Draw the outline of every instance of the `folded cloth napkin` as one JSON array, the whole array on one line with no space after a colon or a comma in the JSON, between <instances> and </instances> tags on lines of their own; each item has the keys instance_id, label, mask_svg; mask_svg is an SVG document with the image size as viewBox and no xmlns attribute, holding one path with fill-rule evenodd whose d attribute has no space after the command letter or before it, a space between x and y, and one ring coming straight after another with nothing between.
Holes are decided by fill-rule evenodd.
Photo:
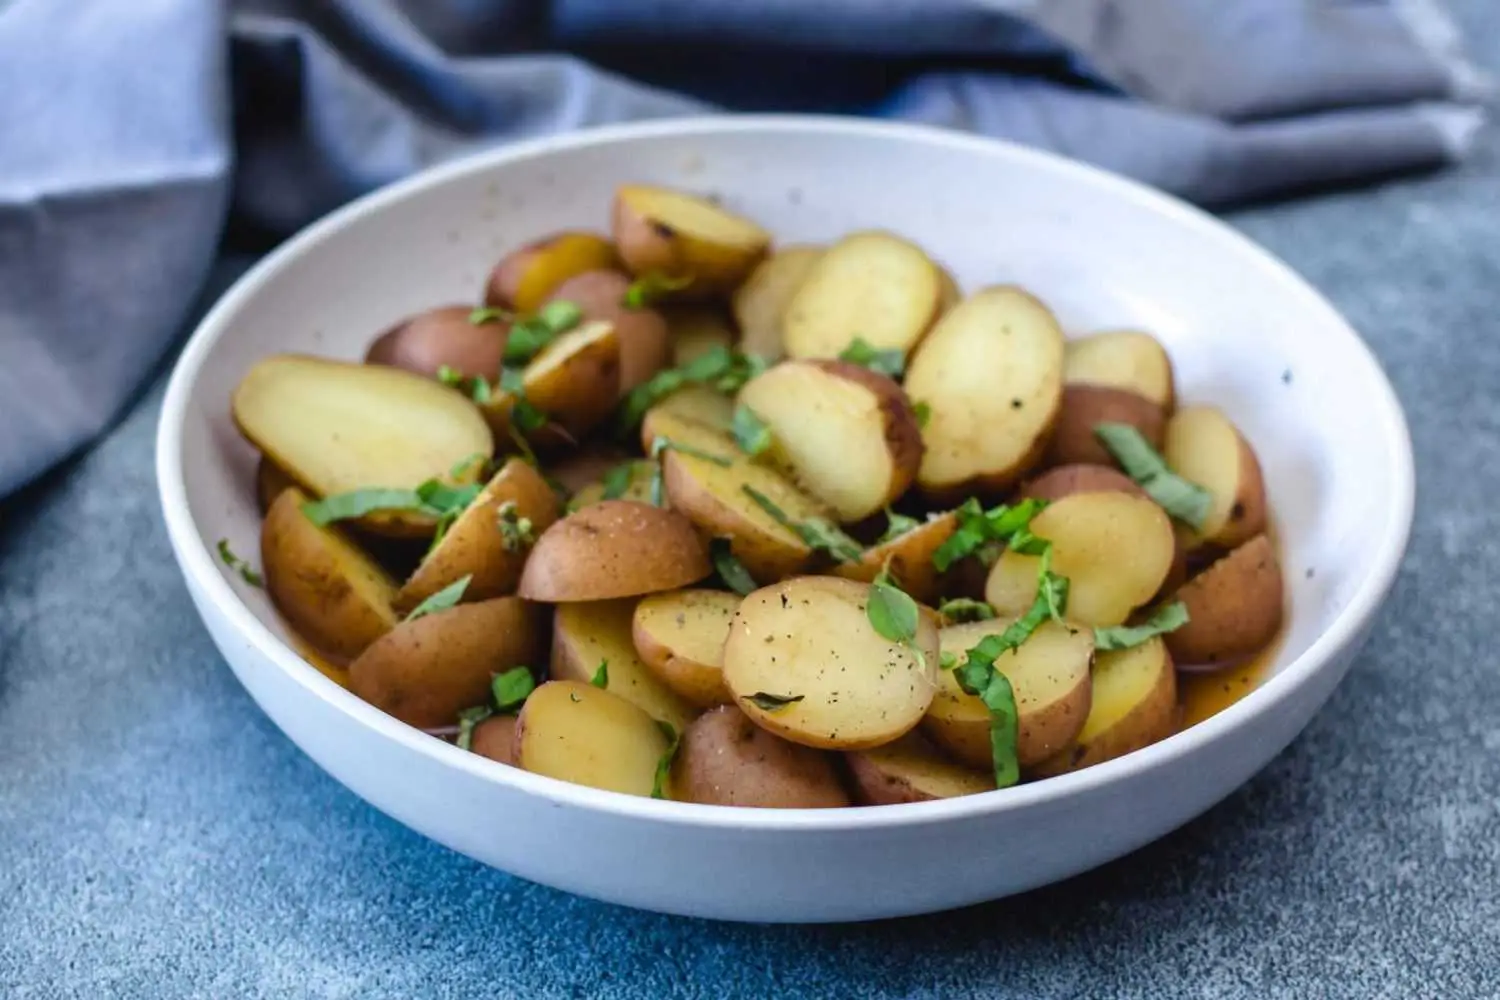
<instances>
[{"instance_id":1,"label":"folded cloth napkin","mask_svg":"<svg viewBox=\"0 0 1500 1000\"><path fill-rule=\"evenodd\" d=\"M1435 0L716 0L85 0L0 0L0 431L0 496L20 486L93 437L128 400L168 346L206 273L227 222L262 239L282 236L352 197L450 156L505 141L609 122L729 109L834 111L916 120L1018 140L1108 167L1210 205L1449 163L1462 157L1479 122L1487 82L1459 57L1457 33Z\"/></svg>"}]
</instances>

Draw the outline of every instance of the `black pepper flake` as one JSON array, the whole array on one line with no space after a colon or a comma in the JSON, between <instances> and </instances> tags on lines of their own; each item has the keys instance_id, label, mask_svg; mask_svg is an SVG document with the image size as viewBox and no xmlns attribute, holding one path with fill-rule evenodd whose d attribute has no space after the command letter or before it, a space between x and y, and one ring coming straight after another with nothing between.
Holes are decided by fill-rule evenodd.
<instances>
[{"instance_id":1,"label":"black pepper flake","mask_svg":"<svg viewBox=\"0 0 1500 1000\"><path fill-rule=\"evenodd\" d=\"M1242 502L1236 501L1232 507L1230 514L1231 520L1239 520L1243 518L1245 514L1245 509Z\"/></svg>"},{"instance_id":2,"label":"black pepper flake","mask_svg":"<svg viewBox=\"0 0 1500 1000\"><path fill-rule=\"evenodd\" d=\"M675 238L677 234L675 229L669 225L658 220L653 219L650 223L651 227L657 235L665 239L671 239Z\"/></svg>"},{"instance_id":3,"label":"black pepper flake","mask_svg":"<svg viewBox=\"0 0 1500 1000\"><path fill-rule=\"evenodd\" d=\"M781 593L780 598L781 606L785 609L789 608L790 604L789 600L785 593Z\"/></svg>"},{"instance_id":4,"label":"black pepper flake","mask_svg":"<svg viewBox=\"0 0 1500 1000\"><path fill-rule=\"evenodd\" d=\"M1023 401L1018 398L1012 398L1011 403L1011 408L1017 410L1023 408Z\"/></svg>"}]
</instances>

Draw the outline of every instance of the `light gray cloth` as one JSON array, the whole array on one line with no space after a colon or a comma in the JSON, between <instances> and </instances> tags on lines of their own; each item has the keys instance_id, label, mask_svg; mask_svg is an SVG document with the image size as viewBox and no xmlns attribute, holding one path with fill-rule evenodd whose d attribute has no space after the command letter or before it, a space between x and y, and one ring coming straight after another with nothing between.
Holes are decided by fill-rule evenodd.
<instances>
[{"instance_id":1,"label":"light gray cloth","mask_svg":"<svg viewBox=\"0 0 1500 1000\"><path fill-rule=\"evenodd\" d=\"M1213 206L1444 164L1462 156L1479 121L1486 83L1458 56L1456 34L1435 0L561 0L241 0L0 0L0 430L0 495L22 485L99 432L165 351L207 271L228 221L232 241L262 247L350 198L448 157L503 141L614 121L697 113L716 108L813 110L900 117L1011 138L1109 167Z\"/></svg>"}]
</instances>

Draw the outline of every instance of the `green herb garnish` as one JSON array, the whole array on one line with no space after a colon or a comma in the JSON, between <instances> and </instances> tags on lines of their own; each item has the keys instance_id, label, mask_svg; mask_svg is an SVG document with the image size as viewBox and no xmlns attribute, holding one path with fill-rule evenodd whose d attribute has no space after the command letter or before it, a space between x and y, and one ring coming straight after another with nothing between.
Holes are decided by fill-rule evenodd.
<instances>
[{"instance_id":1,"label":"green herb garnish","mask_svg":"<svg viewBox=\"0 0 1500 1000\"><path fill-rule=\"evenodd\" d=\"M804 700L805 695L782 695L766 692L757 692L742 698L764 711L773 712L781 710L790 705Z\"/></svg>"},{"instance_id":2,"label":"green herb garnish","mask_svg":"<svg viewBox=\"0 0 1500 1000\"><path fill-rule=\"evenodd\" d=\"M1128 649L1141 644L1154 637L1172 632L1188 623L1190 619L1185 604L1178 601L1163 607L1145 622L1137 626L1119 626L1094 629L1095 651L1106 652Z\"/></svg>"},{"instance_id":3,"label":"green herb garnish","mask_svg":"<svg viewBox=\"0 0 1500 1000\"><path fill-rule=\"evenodd\" d=\"M548 424L548 418L525 398L524 374L517 368L505 367L500 371L499 388L512 397L511 424L524 433L531 433Z\"/></svg>"},{"instance_id":4,"label":"green herb garnish","mask_svg":"<svg viewBox=\"0 0 1500 1000\"><path fill-rule=\"evenodd\" d=\"M226 538L221 538L217 544L217 551L222 562L236 573L248 584L255 587L263 587L264 583L262 575L251 567L248 563L233 553Z\"/></svg>"},{"instance_id":5,"label":"green herb garnish","mask_svg":"<svg viewBox=\"0 0 1500 1000\"><path fill-rule=\"evenodd\" d=\"M602 659L591 678L590 683L594 686L603 689L607 689L608 685L608 663L607 659Z\"/></svg>"},{"instance_id":6,"label":"green herb garnish","mask_svg":"<svg viewBox=\"0 0 1500 1000\"><path fill-rule=\"evenodd\" d=\"M939 658L939 665L940 669L946 671L955 669L958 664L958 659L956 655L950 651L941 651Z\"/></svg>"},{"instance_id":7,"label":"green herb garnish","mask_svg":"<svg viewBox=\"0 0 1500 1000\"><path fill-rule=\"evenodd\" d=\"M603 487L602 498L606 500L617 499L624 495L628 490L632 482L635 462L627 461L610 469L603 478L602 483Z\"/></svg>"},{"instance_id":8,"label":"green herb garnish","mask_svg":"<svg viewBox=\"0 0 1500 1000\"><path fill-rule=\"evenodd\" d=\"M503 362L508 365L525 365L560 335L574 328L584 318L580 306L570 301L560 300L545 304L534 316L513 325L507 334L503 355Z\"/></svg>"},{"instance_id":9,"label":"green herb garnish","mask_svg":"<svg viewBox=\"0 0 1500 1000\"><path fill-rule=\"evenodd\" d=\"M826 551L840 561L851 562L857 561L863 557L865 551L857 542L832 523L821 517L812 517L800 522L793 520L766 495L747 484L741 488L752 500L781 525L794 533L812 548Z\"/></svg>"},{"instance_id":10,"label":"green herb garnish","mask_svg":"<svg viewBox=\"0 0 1500 1000\"><path fill-rule=\"evenodd\" d=\"M743 564L732 552L730 540L722 538L715 538L710 541L710 557L713 565L722 582L733 591L743 596L749 594L757 589L757 584Z\"/></svg>"},{"instance_id":11,"label":"green herb garnish","mask_svg":"<svg viewBox=\"0 0 1500 1000\"><path fill-rule=\"evenodd\" d=\"M472 471L482 474L488 460L486 455L482 453L474 453L452 465L450 469L450 477L456 480L464 478Z\"/></svg>"},{"instance_id":12,"label":"green herb garnish","mask_svg":"<svg viewBox=\"0 0 1500 1000\"><path fill-rule=\"evenodd\" d=\"M473 325L481 325L486 323L506 321L513 318L514 314L508 310L494 307L475 307L468 316L469 322Z\"/></svg>"},{"instance_id":13,"label":"green herb garnish","mask_svg":"<svg viewBox=\"0 0 1500 1000\"><path fill-rule=\"evenodd\" d=\"M1024 500L1014 505L1000 505L985 512L977 499L970 498L954 512L959 522L957 529L932 555L933 565L940 571L945 571L956 562L978 552L991 542L1007 542L1018 532L1026 529L1033 517L1046 507L1046 502L1034 499Z\"/></svg>"},{"instance_id":14,"label":"green herb garnish","mask_svg":"<svg viewBox=\"0 0 1500 1000\"><path fill-rule=\"evenodd\" d=\"M992 619L997 617L993 607L986 602L967 598L956 598L942 602L938 608L939 615L951 622L972 622Z\"/></svg>"},{"instance_id":15,"label":"green herb garnish","mask_svg":"<svg viewBox=\"0 0 1500 1000\"><path fill-rule=\"evenodd\" d=\"M436 374L437 379L443 384L452 387L459 387L466 378L462 373L448 365L444 364L439 367Z\"/></svg>"},{"instance_id":16,"label":"green herb garnish","mask_svg":"<svg viewBox=\"0 0 1500 1000\"><path fill-rule=\"evenodd\" d=\"M860 337L857 337L837 355L840 360L859 365L879 374L894 378L898 377L904 372L905 360L904 352L898 349L879 350Z\"/></svg>"},{"instance_id":17,"label":"green herb garnish","mask_svg":"<svg viewBox=\"0 0 1500 1000\"><path fill-rule=\"evenodd\" d=\"M464 750L471 750L473 733L478 724L494 714L493 709L488 705L480 705L460 711L458 715L458 723L459 727L456 742L457 747Z\"/></svg>"},{"instance_id":18,"label":"green herb garnish","mask_svg":"<svg viewBox=\"0 0 1500 1000\"><path fill-rule=\"evenodd\" d=\"M1159 505L1171 516L1195 529L1200 529L1212 506L1212 496L1206 489L1179 476L1171 470L1164 459L1150 444L1135 427L1127 424L1106 422L1095 425L1094 434L1130 477Z\"/></svg>"},{"instance_id":19,"label":"green herb garnish","mask_svg":"<svg viewBox=\"0 0 1500 1000\"><path fill-rule=\"evenodd\" d=\"M921 526L922 522L917 519L897 513L887 507L885 513L888 520L887 528L877 541L877 545L886 543L900 537Z\"/></svg>"},{"instance_id":20,"label":"green herb garnish","mask_svg":"<svg viewBox=\"0 0 1500 1000\"><path fill-rule=\"evenodd\" d=\"M670 450L704 460L722 467L729 467L733 461L727 457L715 455L691 446L679 444L663 436L657 436L653 440L649 455L656 463L650 483L650 501L654 506L661 507L665 506L664 484L664 470L661 456L665 451Z\"/></svg>"},{"instance_id":21,"label":"green herb garnish","mask_svg":"<svg viewBox=\"0 0 1500 1000\"><path fill-rule=\"evenodd\" d=\"M757 355L738 352L721 345L715 346L681 367L660 371L646 382L632 389L622 402L617 419L618 430L622 433L628 433L639 424L647 411L658 402L689 384L706 385L723 394L732 395L748 381L765 370L768 363Z\"/></svg>"},{"instance_id":22,"label":"green herb garnish","mask_svg":"<svg viewBox=\"0 0 1500 1000\"><path fill-rule=\"evenodd\" d=\"M693 283L693 276L672 277L655 272L651 272L636 279L627 289L622 301L625 308L636 309L648 308L668 293L685 289Z\"/></svg>"},{"instance_id":23,"label":"green herb garnish","mask_svg":"<svg viewBox=\"0 0 1500 1000\"><path fill-rule=\"evenodd\" d=\"M730 430L737 444L742 451L751 456L758 456L767 450L772 445L772 433L770 427L749 408L742 404L735 407Z\"/></svg>"},{"instance_id":24,"label":"green herb garnish","mask_svg":"<svg viewBox=\"0 0 1500 1000\"><path fill-rule=\"evenodd\" d=\"M913 410L919 429L925 429L930 420L932 411L930 405L924 401L913 403Z\"/></svg>"},{"instance_id":25,"label":"green herb garnish","mask_svg":"<svg viewBox=\"0 0 1500 1000\"><path fill-rule=\"evenodd\" d=\"M654 777L651 798L666 799L666 790L674 760L680 745L680 736L672 725L656 719L656 724L669 743L658 761Z\"/></svg>"},{"instance_id":26,"label":"green herb garnish","mask_svg":"<svg viewBox=\"0 0 1500 1000\"><path fill-rule=\"evenodd\" d=\"M913 652L924 670L927 664L925 653L915 642L920 621L919 608L914 600L897 586L890 576L887 566L883 567L872 583L866 606L867 617L872 627L881 637L904 646Z\"/></svg>"},{"instance_id":27,"label":"green herb garnish","mask_svg":"<svg viewBox=\"0 0 1500 1000\"><path fill-rule=\"evenodd\" d=\"M531 671L522 665L496 675L491 680L491 694L497 710L501 713L507 713L520 708L535 689L535 681Z\"/></svg>"},{"instance_id":28,"label":"green herb garnish","mask_svg":"<svg viewBox=\"0 0 1500 1000\"><path fill-rule=\"evenodd\" d=\"M521 515L515 501L509 500L499 505L496 510L498 526L502 536L502 546L507 552L518 553L536 542L536 538L533 522L528 518Z\"/></svg>"},{"instance_id":29,"label":"green herb garnish","mask_svg":"<svg viewBox=\"0 0 1500 1000\"><path fill-rule=\"evenodd\" d=\"M414 489L367 488L329 496L322 499L303 503L301 510L317 526L325 526L336 521L354 519L379 511L409 511L433 514Z\"/></svg>"},{"instance_id":30,"label":"green herb garnish","mask_svg":"<svg viewBox=\"0 0 1500 1000\"><path fill-rule=\"evenodd\" d=\"M1018 713L1011 684L1004 674L994 666L994 660L1004 649L1002 636L988 636L968 652L967 662L954 668L954 678L965 692L980 698L990 714L990 736L993 770L997 789L1012 786L1020 780L1017 746L1019 732Z\"/></svg>"},{"instance_id":31,"label":"green herb garnish","mask_svg":"<svg viewBox=\"0 0 1500 1000\"><path fill-rule=\"evenodd\" d=\"M417 620L428 615L450 609L458 604L472 579L472 574L468 574L431 595L416 606L403 620L409 622Z\"/></svg>"}]
</instances>

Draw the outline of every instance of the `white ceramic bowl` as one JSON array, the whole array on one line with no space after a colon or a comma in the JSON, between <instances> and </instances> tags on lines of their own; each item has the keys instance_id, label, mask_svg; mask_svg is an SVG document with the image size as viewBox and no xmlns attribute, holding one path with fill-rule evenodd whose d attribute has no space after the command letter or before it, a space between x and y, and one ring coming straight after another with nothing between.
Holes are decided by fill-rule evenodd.
<instances>
[{"instance_id":1,"label":"white ceramic bowl","mask_svg":"<svg viewBox=\"0 0 1500 1000\"><path fill-rule=\"evenodd\" d=\"M436 169L360 200L307 229L254 267L208 314L184 351L168 391L159 429L158 477L167 528L194 603L226 660L265 713L327 772L380 810L450 848L528 879L605 900L661 911L750 921L832 921L914 914L992 899L1064 878L1122 855L1176 828L1236 789L1297 735L1346 671L1394 577L1409 533L1414 489L1410 444L1400 407L1376 360L1329 304L1278 261L1208 216L1135 184L1036 151L935 130L843 119L743 117L676 121L605 129L511 146ZM1020 282L1050 303L1069 332L1136 324L1158 334L1173 355L1182 398L1221 404L1258 448L1284 549L1291 618L1273 677L1220 715L1137 753L1068 776L968 798L868 809L775 811L697 806L600 792L496 765L401 724L355 698L299 659L264 594L246 587L214 558L215 541L227 537L239 553L258 552L252 451L234 432L226 409L232 387L257 358L282 350L355 358L392 319L430 305L475 299L488 267L505 251L551 229L606 226L612 190L623 181L649 181L717 194L786 241L825 241L853 228L890 227L930 250L970 290L988 282Z\"/></svg>"}]
</instances>

